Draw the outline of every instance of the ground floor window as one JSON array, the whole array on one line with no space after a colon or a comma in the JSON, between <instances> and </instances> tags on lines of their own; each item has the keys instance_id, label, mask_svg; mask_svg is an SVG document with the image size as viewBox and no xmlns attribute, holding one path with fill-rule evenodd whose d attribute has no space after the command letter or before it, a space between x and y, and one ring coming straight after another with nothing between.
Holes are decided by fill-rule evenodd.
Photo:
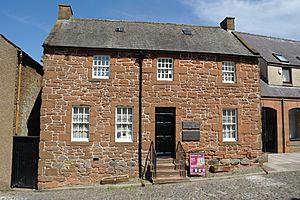
<instances>
[{"instance_id":1,"label":"ground floor window","mask_svg":"<svg viewBox=\"0 0 300 200\"><path fill-rule=\"evenodd\" d=\"M222 122L222 127L223 141L228 142L238 141L237 140L237 110L235 109L223 109Z\"/></svg>"},{"instance_id":2,"label":"ground floor window","mask_svg":"<svg viewBox=\"0 0 300 200\"><path fill-rule=\"evenodd\" d=\"M72 111L72 141L88 141L89 139L89 132L90 114L90 107L88 106L73 106Z\"/></svg>"},{"instance_id":3,"label":"ground floor window","mask_svg":"<svg viewBox=\"0 0 300 200\"><path fill-rule=\"evenodd\" d=\"M296 139L300 140L300 109L298 108L294 109L289 110L289 134L291 140Z\"/></svg>"},{"instance_id":4,"label":"ground floor window","mask_svg":"<svg viewBox=\"0 0 300 200\"><path fill-rule=\"evenodd\" d=\"M116 110L116 134L115 138L116 142L133 142L133 133L132 135L133 129L133 109L129 107L117 107Z\"/></svg>"}]
</instances>

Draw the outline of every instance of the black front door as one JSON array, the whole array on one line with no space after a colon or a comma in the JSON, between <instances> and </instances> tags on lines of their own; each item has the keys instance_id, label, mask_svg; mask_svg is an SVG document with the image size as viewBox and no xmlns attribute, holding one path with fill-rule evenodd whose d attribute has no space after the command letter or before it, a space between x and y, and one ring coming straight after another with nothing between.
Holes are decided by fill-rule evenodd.
<instances>
[{"instance_id":1,"label":"black front door","mask_svg":"<svg viewBox=\"0 0 300 200\"><path fill-rule=\"evenodd\" d=\"M177 109L170 107L157 107L155 110L155 119L156 125L155 129L156 137L156 141L155 145L157 154L159 156L164 156L173 157L175 153L175 110Z\"/></svg>"},{"instance_id":2,"label":"black front door","mask_svg":"<svg viewBox=\"0 0 300 200\"><path fill-rule=\"evenodd\" d=\"M262 128L263 134L262 132L263 147L263 151L266 152L276 153L277 151L277 119L276 110L269 108L262 108Z\"/></svg>"},{"instance_id":3,"label":"black front door","mask_svg":"<svg viewBox=\"0 0 300 200\"><path fill-rule=\"evenodd\" d=\"M19 137L17 136L13 138L13 156L12 177L12 181L11 186L13 187L24 188L37 188L38 163L39 153L38 154L39 141L39 137L33 137L35 136L29 137L30 136L24 137Z\"/></svg>"}]
</instances>

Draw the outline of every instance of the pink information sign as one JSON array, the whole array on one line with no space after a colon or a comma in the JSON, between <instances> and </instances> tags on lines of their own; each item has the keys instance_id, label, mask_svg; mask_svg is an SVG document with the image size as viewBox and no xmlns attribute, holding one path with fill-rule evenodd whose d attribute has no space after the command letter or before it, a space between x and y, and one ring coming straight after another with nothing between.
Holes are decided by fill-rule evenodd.
<instances>
[{"instance_id":1,"label":"pink information sign","mask_svg":"<svg viewBox=\"0 0 300 200\"><path fill-rule=\"evenodd\" d=\"M190 163L190 175L205 175L205 154L203 153L190 153L189 159Z\"/></svg>"}]
</instances>

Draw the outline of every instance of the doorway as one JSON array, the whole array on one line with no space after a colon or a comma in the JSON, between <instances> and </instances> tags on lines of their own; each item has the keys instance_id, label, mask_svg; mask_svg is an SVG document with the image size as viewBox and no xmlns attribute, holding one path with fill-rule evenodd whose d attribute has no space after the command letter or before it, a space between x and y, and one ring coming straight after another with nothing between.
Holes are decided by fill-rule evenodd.
<instances>
[{"instance_id":1,"label":"doorway","mask_svg":"<svg viewBox=\"0 0 300 200\"><path fill-rule=\"evenodd\" d=\"M35 136L27 136L23 137L19 136L15 136L13 139L13 157L12 178L11 187L22 188L37 188L38 165L39 153L39 137Z\"/></svg>"},{"instance_id":2,"label":"doorway","mask_svg":"<svg viewBox=\"0 0 300 200\"><path fill-rule=\"evenodd\" d=\"M155 144L157 155L157 156L164 157L174 157L175 155L175 143L176 113L176 108L172 107L156 107L155 110L155 139Z\"/></svg>"},{"instance_id":3,"label":"doorway","mask_svg":"<svg viewBox=\"0 0 300 200\"><path fill-rule=\"evenodd\" d=\"M277 114L275 109L269 108L264 108L266 107L262 108L262 134L263 148L263 152L277 153Z\"/></svg>"}]
</instances>

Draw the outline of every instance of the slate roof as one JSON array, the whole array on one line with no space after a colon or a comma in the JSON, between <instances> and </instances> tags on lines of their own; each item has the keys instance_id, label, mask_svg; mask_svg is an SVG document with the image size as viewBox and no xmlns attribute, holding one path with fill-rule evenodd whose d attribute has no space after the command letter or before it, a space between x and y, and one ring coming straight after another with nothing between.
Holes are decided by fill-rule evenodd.
<instances>
[{"instance_id":1,"label":"slate roof","mask_svg":"<svg viewBox=\"0 0 300 200\"><path fill-rule=\"evenodd\" d=\"M278 64L293 65L300 66L300 61L296 57L300 57L300 41L296 41L292 40L277 38L265 36L251 34L247 33L235 32L238 36L241 36L244 41L258 52L260 53L260 54L267 62L272 63ZM289 63L285 63L281 62L278 60L272 55L274 53L282 54L282 55L289 60Z\"/></svg>"},{"instance_id":2,"label":"slate roof","mask_svg":"<svg viewBox=\"0 0 300 200\"><path fill-rule=\"evenodd\" d=\"M300 98L300 88L294 87L275 86L268 85L267 83L262 80L260 80L261 90L261 96L264 97L277 97L294 98Z\"/></svg>"},{"instance_id":3,"label":"slate roof","mask_svg":"<svg viewBox=\"0 0 300 200\"><path fill-rule=\"evenodd\" d=\"M63 21L60 26L56 26L45 41L44 46L80 47L97 48L141 50L155 50L164 51L187 52L214 53L220 54L235 55L254 56L244 45L240 43L232 33L226 31L219 27L208 27L192 25L149 22L123 21L103 20L70 18L72 19ZM185 35L182 33L182 29L188 29L192 30L192 35ZM118 27L124 27L125 32L117 32L114 30Z\"/></svg>"}]
</instances>

